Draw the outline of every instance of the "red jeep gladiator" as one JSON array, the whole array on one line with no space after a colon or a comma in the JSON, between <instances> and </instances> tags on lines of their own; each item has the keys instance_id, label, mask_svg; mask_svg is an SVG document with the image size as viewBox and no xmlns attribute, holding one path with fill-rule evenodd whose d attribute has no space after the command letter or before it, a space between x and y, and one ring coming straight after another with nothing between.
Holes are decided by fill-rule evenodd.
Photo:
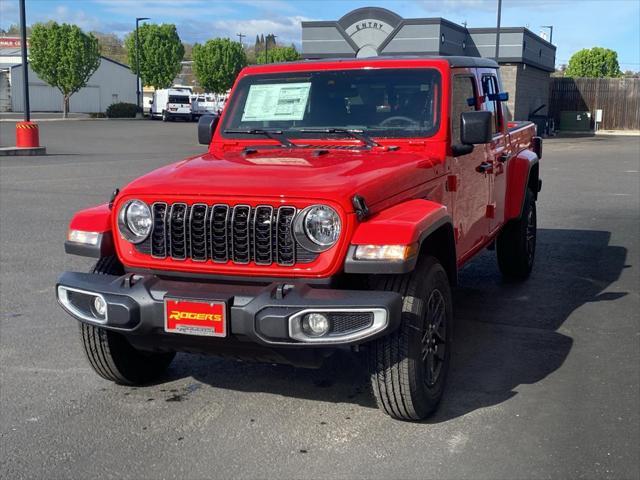
<instances>
[{"instance_id":1,"label":"red jeep gladiator","mask_svg":"<svg viewBox=\"0 0 640 480\"><path fill-rule=\"evenodd\" d=\"M91 273L63 272L56 285L57 298L63 309L80 321L80 336L91 367L102 377L121 384L144 384L162 376L177 352L199 352L312 367L340 348L367 355L374 395L383 411L398 419L422 419L434 411L442 395L451 356L453 321L452 291L460 267L484 249L496 247L498 265L505 276L523 280L532 270L536 241L536 199L541 186L538 163L542 145L531 122L507 122L497 65L493 60L464 57L417 57L309 61L248 67L240 73L221 117L204 116L198 126L199 141L208 145L208 152L156 170L115 191L108 203L78 212L72 219L65 244L66 253L98 258Z\"/></svg>"}]
</instances>

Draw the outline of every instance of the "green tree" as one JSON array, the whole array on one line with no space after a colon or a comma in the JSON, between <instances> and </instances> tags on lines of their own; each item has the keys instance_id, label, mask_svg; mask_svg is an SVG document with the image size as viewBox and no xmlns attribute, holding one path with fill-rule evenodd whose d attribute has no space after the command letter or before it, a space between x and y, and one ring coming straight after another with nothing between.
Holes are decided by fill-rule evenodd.
<instances>
[{"instance_id":1,"label":"green tree","mask_svg":"<svg viewBox=\"0 0 640 480\"><path fill-rule=\"evenodd\" d=\"M138 67L141 79L144 85L150 85L158 89L167 88L171 86L175 78L181 70L181 62L184 57L185 49L178 35L175 25L171 24L147 24L140 25L138 32L140 60L137 64L136 36L134 31L126 37L125 42L129 64L135 74Z\"/></svg>"},{"instance_id":2,"label":"green tree","mask_svg":"<svg viewBox=\"0 0 640 480\"><path fill-rule=\"evenodd\" d=\"M622 73L620 69L616 52L610 49L595 47L590 49L583 49L573 54L569 61L566 71L564 73L566 77L593 77L597 78L608 77L621 77Z\"/></svg>"},{"instance_id":3,"label":"green tree","mask_svg":"<svg viewBox=\"0 0 640 480\"><path fill-rule=\"evenodd\" d=\"M46 24L38 23L33 25L30 40L30 66L37 75L50 85L59 89L63 97L63 118L68 117L69 99L74 93L83 88L100 64L100 53L98 41L92 34L85 34L78 26L63 23L50 22Z\"/></svg>"},{"instance_id":4,"label":"green tree","mask_svg":"<svg viewBox=\"0 0 640 480\"><path fill-rule=\"evenodd\" d=\"M206 92L219 93L224 93L231 87L241 69L247 65L247 57L241 44L227 39L219 39L208 40L204 45L199 44L195 44L193 48L193 69L200 85L204 88Z\"/></svg>"},{"instance_id":5,"label":"green tree","mask_svg":"<svg viewBox=\"0 0 640 480\"><path fill-rule=\"evenodd\" d=\"M300 55L294 47L276 47L272 48L269 48L266 53L268 56L268 63L275 63L293 61L300 59ZM267 63L264 49L257 56L257 63L262 64Z\"/></svg>"}]
</instances>

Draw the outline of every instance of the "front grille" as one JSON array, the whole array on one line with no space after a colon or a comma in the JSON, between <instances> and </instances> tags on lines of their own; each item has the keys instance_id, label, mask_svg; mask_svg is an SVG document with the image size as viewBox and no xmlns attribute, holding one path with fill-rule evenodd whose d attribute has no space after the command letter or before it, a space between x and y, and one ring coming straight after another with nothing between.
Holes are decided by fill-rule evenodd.
<instances>
[{"instance_id":1,"label":"front grille","mask_svg":"<svg viewBox=\"0 0 640 480\"><path fill-rule=\"evenodd\" d=\"M297 212L296 207L284 206L277 208L267 205L253 207L246 205L231 206L224 204L209 205L198 203L190 206L185 203L168 204L163 202L157 202L152 205L153 227L151 234L146 241L136 245L138 251L158 259L171 258L175 260L190 259L194 261L203 262L246 264L253 262L258 265L272 265L291 266L297 263L309 263L315 260L319 254L305 251L296 243L292 233L292 224Z\"/></svg>"}]
</instances>

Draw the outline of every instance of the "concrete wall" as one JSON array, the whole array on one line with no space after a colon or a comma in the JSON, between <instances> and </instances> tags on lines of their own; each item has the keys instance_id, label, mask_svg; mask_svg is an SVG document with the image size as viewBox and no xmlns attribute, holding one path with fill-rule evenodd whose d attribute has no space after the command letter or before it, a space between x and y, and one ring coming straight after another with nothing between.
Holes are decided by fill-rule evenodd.
<instances>
[{"instance_id":1,"label":"concrete wall","mask_svg":"<svg viewBox=\"0 0 640 480\"><path fill-rule=\"evenodd\" d=\"M70 100L70 112L84 113L103 112L113 103L123 102L136 103L136 77L129 68L103 58L98 69L94 73L84 88L73 94ZM32 111L53 112L62 112L62 96L58 89L50 86L42 80L29 67L29 77L30 107ZM22 64L11 68L11 95L12 111L17 112L23 111Z\"/></svg>"},{"instance_id":2,"label":"concrete wall","mask_svg":"<svg viewBox=\"0 0 640 480\"><path fill-rule=\"evenodd\" d=\"M500 67L500 72L502 83L502 90L509 93L509 100L506 106L506 111L508 120L528 120L529 116L535 109L544 104L549 106L549 86L550 78L548 72L536 68L525 64L518 63L516 64L502 64ZM546 115L548 112L548 106L536 113L538 115Z\"/></svg>"},{"instance_id":3,"label":"concrete wall","mask_svg":"<svg viewBox=\"0 0 640 480\"><path fill-rule=\"evenodd\" d=\"M518 64L518 85L515 102L515 120L524 120L528 119L529 114L542 105L548 106L536 113L538 115L545 115L548 113L549 97L549 88L550 78L548 72L539 69L525 64Z\"/></svg>"}]
</instances>

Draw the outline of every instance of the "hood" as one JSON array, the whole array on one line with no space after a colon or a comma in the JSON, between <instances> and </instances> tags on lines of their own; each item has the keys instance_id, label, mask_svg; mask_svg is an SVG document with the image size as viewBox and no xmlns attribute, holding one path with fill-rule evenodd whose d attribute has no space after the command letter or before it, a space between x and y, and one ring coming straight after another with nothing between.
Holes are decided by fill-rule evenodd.
<instances>
[{"instance_id":1,"label":"hood","mask_svg":"<svg viewBox=\"0 0 640 480\"><path fill-rule=\"evenodd\" d=\"M319 156L313 149L263 149L248 155L238 151L231 151L220 154L208 153L163 167L137 179L128 185L122 193L127 195L182 196L190 198L219 196L245 198L273 198L280 202L294 199L338 201L347 212L352 210L351 199L355 193L362 195L370 207L386 198L424 183L437 174L437 162L423 150L419 152L408 150L388 151L383 149L363 150L348 150L332 149Z\"/></svg>"}]
</instances>

